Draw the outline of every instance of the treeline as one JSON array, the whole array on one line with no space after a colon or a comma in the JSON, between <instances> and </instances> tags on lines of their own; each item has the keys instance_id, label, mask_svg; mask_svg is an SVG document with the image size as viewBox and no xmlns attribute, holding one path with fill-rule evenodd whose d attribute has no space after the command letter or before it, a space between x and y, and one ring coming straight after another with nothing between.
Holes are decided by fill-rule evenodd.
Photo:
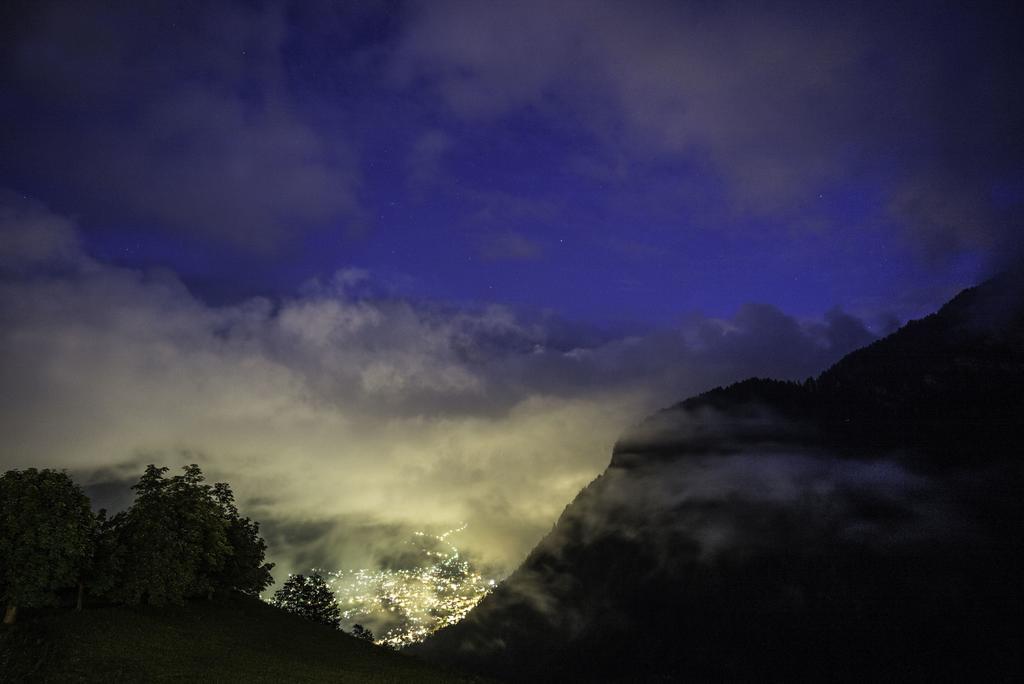
<instances>
[{"instance_id":1,"label":"treeline","mask_svg":"<svg viewBox=\"0 0 1024 684\"><path fill-rule=\"evenodd\" d=\"M149 465L136 485L133 505L109 518L105 510L94 513L87 495L66 473L47 469L11 470L0 476L0 597L5 607L3 623L13 624L19 607L57 606L63 597L73 597L79 610L86 596L113 603L162 605L182 603L186 598L201 597L211 598L217 593L236 592L256 596L272 584L271 564L265 562L266 545L259 533L259 523L239 514L230 485L223 483L207 484L198 465L185 466L181 475L167 476L168 468Z\"/></svg>"}]
</instances>

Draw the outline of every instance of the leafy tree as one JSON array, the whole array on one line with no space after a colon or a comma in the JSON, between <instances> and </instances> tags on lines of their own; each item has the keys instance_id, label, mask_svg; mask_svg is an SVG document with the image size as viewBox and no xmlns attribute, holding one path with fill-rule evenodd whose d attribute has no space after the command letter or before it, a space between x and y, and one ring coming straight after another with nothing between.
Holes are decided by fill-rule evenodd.
<instances>
[{"instance_id":1,"label":"leafy tree","mask_svg":"<svg viewBox=\"0 0 1024 684\"><path fill-rule=\"evenodd\" d=\"M351 633L354 637L372 642L374 641L374 636L371 630L365 628L359 624L354 624Z\"/></svg>"},{"instance_id":2,"label":"leafy tree","mask_svg":"<svg viewBox=\"0 0 1024 684\"><path fill-rule=\"evenodd\" d=\"M213 497L211 485L206 485L200 468L193 464L184 467L184 473L170 478L163 477L168 469L150 465L134 487L136 498L132 506L113 520L118 540L111 563L119 570L119 579L111 597L120 602L131 604L148 603L154 605L183 602L184 598L211 594L214 588L214 578L222 569L231 552L223 512Z\"/></svg>"},{"instance_id":3,"label":"leafy tree","mask_svg":"<svg viewBox=\"0 0 1024 684\"><path fill-rule=\"evenodd\" d=\"M265 563L266 544L259 534L259 523L247 517L241 517L235 504L233 492L227 483L215 483L211 493L221 510L225 526L226 538L231 550L216 578L217 587L222 590L233 590L250 595L257 596L274 582L270 572L273 567L273 563Z\"/></svg>"},{"instance_id":4,"label":"leafy tree","mask_svg":"<svg viewBox=\"0 0 1024 684\"><path fill-rule=\"evenodd\" d=\"M80 574L78 604L76 608L81 609L83 599L86 591L99 596L112 596L119 577L117 558L118 540L118 526L122 518L117 516L109 518L105 509L101 509L95 516L91 536L91 552L84 563Z\"/></svg>"},{"instance_id":5,"label":"leafy tree","mask_svg":"<svg viewBox=\"0 0 1024 684\"><path fill-rule=\"evenodd\" d=\"M340 623L340 609L334 595L320 574L316 573L308 577L301 575L291 575L282 587L274 593L273 605L312 621L338 628Z\"/></svg>"},{"instance_id":6,"label":"leafy tree","mask_svg":"<svg viewBox=\"0 0 1024 684\"><path fill-rule=\"evenodd\" d=\"M51 605L56 602L56 590L75 585L89 556L94 523L88 498L65 472L32 469L10 470L0 477L0 595L5 605L4 624L14 623L18 606L36 606Z\"/></svg>"}]
</instances>

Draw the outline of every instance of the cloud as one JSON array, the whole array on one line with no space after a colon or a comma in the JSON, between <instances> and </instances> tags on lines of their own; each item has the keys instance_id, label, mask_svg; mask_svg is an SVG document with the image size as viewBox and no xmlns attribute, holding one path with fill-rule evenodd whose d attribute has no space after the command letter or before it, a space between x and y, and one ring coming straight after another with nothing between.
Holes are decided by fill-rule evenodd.
<instances>
[{"instance_id":1,"label":"cloud","mask_svg":"<svg viewBox=\"0 0 1024 684\"><path fill-rule=\"evenodd\" d=\"M577 513L585 540L609 534L636 536L636 530L662 525L662 532L691 540L697 560L711 563L729 555L743 557L781 548L793 541L786 528L795 525L809 539L862 544L883 548L949 538L958 533L954 512L937 482L908 470L897 455L866 460L847 459L827 452L767 445L763 448L749 444L737 453L727 453L725 440L720 453L690 455L671 464L641 465L634 469L612 469L598 487L603 498L588 497ZM673 556L671 548L654 549L668 561Z\"/></svg>"},{"instance_id":2,"label":"cloud","mask_svg":"<svg viewBox=\"0 0 1024 684\"><path fill-rule=\"evenodd\" d=\"M425 643L423 653L485 670L496 662L507 667L530 651L548 668L565 653L547 644L587 643L588 635L638 629L657 644L662 633L678 641L674 627L695 619L697 630L720 614L828 610L829 621L881 601L905 611L917 601L931 609L938 594L955 606L956 600L977 601L974 591L950 592L966 580L958 563L966 548L977 549L991 542L993 525L1005 525L1004 517L986 519L970 508L971 493L982 483L988 505L1013 507L1004 473L988 468L919 471L907 453L897 450L853 454L824 447L812 425L784 418L768 405L738 403L725 412L705 405L694 408L674 407L633 430L630 440L617 446L614 464L578 495L525 563L463 622Z\"/></svg>"},{"instance_id":3,"label":"cloud","mask_svg":"<svg viewBox=\"0 0 1024 684\"><path fill-rule=\"evenodd\" d=\"M55 3L25 4L12 22L22 29L7 32L2 71L8 92L2 125L19 134L5 141L6 162L18 175L56 188L91 220L159 228L257 249L277 245L297 231L348 221L359 213L355 156L344 134L319 131L295 103L287 85L283 52L290 33L283 6L271 3L257 7L232 3L195 9L173 3L137 5Z\"/></svg>"},{"instance_id":4,"label":"cloud","mask_svg":"<svg viewBox=\"0 0 1024 684\"><path fill-rule=\"evenodd\" d=\"M1013 235L1020 217L1020 199L1010 207L992 201L992 190L1020 174L1021 144L1015 125L1022 108L1011 65L1020 52L1010 27L1020 11L1012 8L952 8L905 1L886 8L836 4L751 6L738 3L681 3L656 0L632 4L580 1L485 4L453 0L418 3L391 61L398 83L426 83L450 112L466 121L491 121L530 112L576 122L602 144L594 159L573 161L594 171L610 162L616 168L684 159L700 178L718 178L721 196L707 207L708 188L694 191L691 173L661 199L684 196L703 222L724 225L749 217L768 217L799 224L828 225L828 204L816 200L838 187L856 188L862 200L881 192L864 224L882 224L901 231L929 257L988 247Z\"/></svg>"},{"instance_id":5,"label":"cloud","mask_svg":"<svg viewBox=\"0 0 1024 684\"><path fill-rule=\"evenodd\" d=\"M27 273L41 268L72 267L85 264L88 260L81 250L75 225L69 220L51 213L41 205L9 191L0 190L0 233L4 238L0 245L0 268L16 273Z\"/></svg>"},{"instance_id":6,"label":"cloud","mask_svg":"<svg viewBox=\"0 0 1024 684\"><path fill-rule=\"evenodd\" d=\"M804 21L772 10L710 9L676 3L646 3L642 11L610 3L568 2L551 4L519 3L498 8L462 2L425 3L398 53L399 68L432 77L443 99L459 114L470 117L503 114L519 108L569 100L568 105L588 107L603 98L609 100L632 142L658 155L665 152L709 154L739 187L738 197L758 206L769 206L805 193L838 163L823 146L821 124L807 129L797 106L814 100L825 109L837 75L857 57L855 37L839 20L816 15Z\"/></svg>"},{"instance_id":7,"label":"cloud","mask_svg":"<svg viewBox=\"0 0 1024 684\"><path fill-rule=\"evenodd\" d=\"M281 1L196 7L173 2L124 3L16 2L5 7L0 73L5 85L0 121L6 132L0 174L81 214L85 224L184 235L200 246L206 238L262 250L288 245L305 230L364 226L367 207L358 153L388 154L371 140L384 136L407 157L383 183L425 195L428 189L501 223L494 232L525 232L515 219L572 227L623 212L630 221L677 226L684 232L712 227L753 232L768 224L801 230L897 231L933 260L972 250L999 256L1019 231L1022 142L1016 131L1022 108L1015 72L1019 7L944 7L912 1L866 7L841 4L749 6L736 3L562 1L489 4L448 1L339 6ZM523 193L523 179L477 174L468 182L450 183L443 162L454 148L483 160L482 137L511 142L500 154L516 164L542 161L541 182ZM573 174L588 183L587 193L543 194ZM497 183L517 194L500 203L472 186ZM395 101L410 113L382 121L378 104ZM503 210L545 201L544 216Z\"/></svg>"},{"instance_id":8,"label":"cloud","mask_svg":"<svg viewBox=\"0 0 1024 684\"><path fill-rule=\"evenodd\" d=\"M0 209L0 425L0 467L66 467L111 507L123 502L117 482L126 487L148 461L173 466L196 460L212 478L231 482L246 513L264 521L272 555L282 573L312 563L342 567L369 562L354 540L380 528L394 541L414 529L440 530L470 524L455 542L484 566L504 574L519 562L576 492L607 465L614 440L623 429L650 411L694 393L753 374L802 378L819 371L869 334L855 319L834 312L821 321L799 322L770 307L750 306L731 319L696 318L673 328L629 337L598 335L550 317L521 315L499 305L471 309L373 296L366 272L342 271L332 281L310 284L300 296L273 300L255 298L231 306L211 306L196 298L170 271L122 269L90 259L78 250L74 222L37 206L27 209L6 205ZM381 558L394 551L390 542L381 541Z\"/></svg>"}]
</instances>

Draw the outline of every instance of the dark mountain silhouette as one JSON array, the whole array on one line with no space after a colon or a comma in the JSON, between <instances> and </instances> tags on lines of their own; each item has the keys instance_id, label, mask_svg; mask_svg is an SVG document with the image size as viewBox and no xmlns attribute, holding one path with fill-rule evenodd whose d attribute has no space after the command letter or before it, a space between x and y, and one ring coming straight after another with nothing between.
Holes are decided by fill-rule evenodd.
<instances>
[{"instance_id":1,"label":"dark mountain silhouette","mask_svg":"<svg viewBox=\"0 0 1024 684\"><path fill-rule=\"evenodd\" d=\"M514 680L590 681L851 680L1020 680L1024 581L1021 545L1024 522L1022 448L1024 434L1024 313L1021 280L1003 277L962 292L939 311L849 355L815 379L800 383L753 379L702 394L655 414L620 438L607 470L579 494L519 569L461 623L441 631L417 649L425 656Z\"/></svg>"}]
</instances>

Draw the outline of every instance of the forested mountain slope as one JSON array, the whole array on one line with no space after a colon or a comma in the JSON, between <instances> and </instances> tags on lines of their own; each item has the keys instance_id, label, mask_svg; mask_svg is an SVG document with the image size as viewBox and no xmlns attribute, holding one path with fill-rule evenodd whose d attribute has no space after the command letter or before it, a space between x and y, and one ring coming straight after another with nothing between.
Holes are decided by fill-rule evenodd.
<instances>
[{"instance_id":1,"label":"forested mountain slope","mask_svg":"<svg viewBox=\"0 0 1024 684\"><path fill-rule=\"evenodd\" d=\"M520 568L462 622L437 634L419 649L425 656L516 679L660 680L665 679L855 680L864 678L1011 679L1020 676L1024 514L1021 439L1024 428L1024 311L1019 280L1004 277L962 292L938 312L846 357L816 378L800 384L754 379L692 397L649 418L620 438L607 471L582 491Z\"/></svg>"}]
</instances>

